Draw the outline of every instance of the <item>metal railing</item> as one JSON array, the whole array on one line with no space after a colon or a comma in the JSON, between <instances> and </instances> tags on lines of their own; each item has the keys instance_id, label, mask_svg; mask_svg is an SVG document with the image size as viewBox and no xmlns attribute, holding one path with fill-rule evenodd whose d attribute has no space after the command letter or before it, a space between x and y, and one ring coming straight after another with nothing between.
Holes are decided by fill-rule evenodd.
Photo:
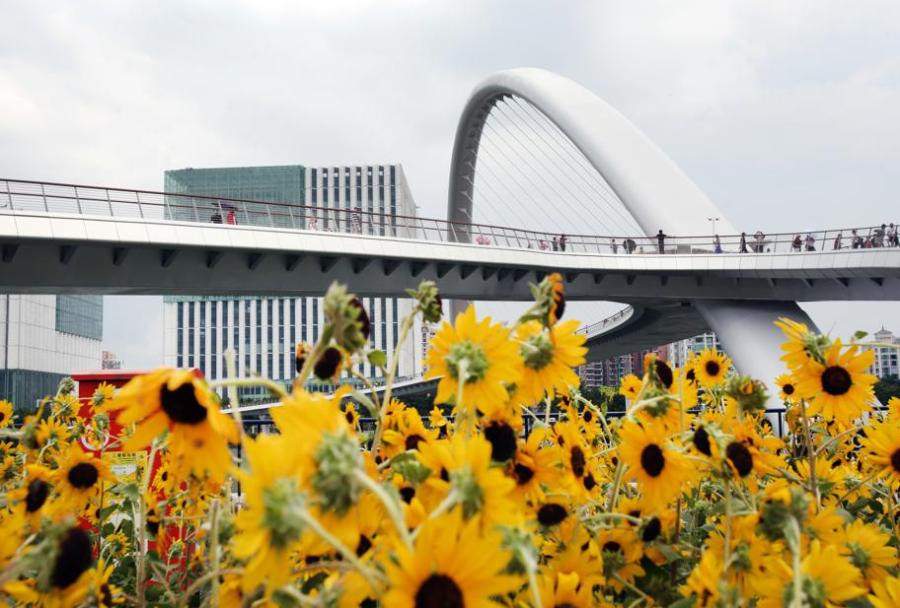
<instances>
[{"instance_id":1,"label":"metal railing","mask_svg":"<svg viewBox=\"0 0 900 608\"><path fill-rule=\"evenodd\" d=\"M839 250L860 250L883 247L899 247L896 224L788 233L729 235L682 235L662 236L556 234L524 229L376 212L358 207L337 208L278 202L195 195L0 178L0 213L38 212L121 218L220 224L224 226L254 226L443 242L459 242L477 245L566 253L641 255L698 254L737 254L758 255L794 252L810 253Z\"/></svg>"},{"instance_id":2,"label":"metal railing","mask_svg":"<svg viewBox=\"0 0 900 608\"><path fill-rule=\"evenodd\" d=\"M599 321L586 325L582 326L576 330L576 333L590 336L599 333L609 327L614 326L628 318L635 312L632 306L626 306L615 313Z\"/></svg>"}]
</instances>

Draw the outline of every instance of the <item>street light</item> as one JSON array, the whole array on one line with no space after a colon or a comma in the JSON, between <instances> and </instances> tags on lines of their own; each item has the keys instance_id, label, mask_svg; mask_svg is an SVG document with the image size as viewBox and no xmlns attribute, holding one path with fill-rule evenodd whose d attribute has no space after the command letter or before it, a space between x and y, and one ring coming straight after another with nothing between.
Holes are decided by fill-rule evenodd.
<instances>
[{"instance_id":1,"label":"street light","mask_svg":"<svg viewBox=\"0 0 900 608\"><path fill-rule=\"evenodd\" d=\"M715 235L716 233L716 222L721 220L720 219L722 218L716 217L708 217L707 220L711 222L712 228L712 234Z\"/></svg>"}]
</instances>

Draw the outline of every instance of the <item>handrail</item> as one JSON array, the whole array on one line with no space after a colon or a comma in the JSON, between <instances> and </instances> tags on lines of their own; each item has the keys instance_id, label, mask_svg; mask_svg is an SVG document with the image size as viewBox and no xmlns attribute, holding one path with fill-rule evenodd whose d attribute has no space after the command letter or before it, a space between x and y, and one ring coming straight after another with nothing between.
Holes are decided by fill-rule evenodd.
<instances>
[{"instance_id":1,"label":"handrail","mask_svg":"<svg viewBox=\"0 0 900 608\"><path fill-rule=\"evenodd\" d=\"M460 241L480 245L563 253L581 253L659 255L682 254L757 254L798 252L847 251L899 246L896 226L868 226L787 233L728 235L665 235L661 242L657 236L554 234L534 230L368 211L361 208L341 208L202 195L11 179L0 179L0 213L24 211L64 212L85 216L123 217L206 223L239 224L293 229L366 234L373 236L444 242Z\"/></svg>"}]
</instances>

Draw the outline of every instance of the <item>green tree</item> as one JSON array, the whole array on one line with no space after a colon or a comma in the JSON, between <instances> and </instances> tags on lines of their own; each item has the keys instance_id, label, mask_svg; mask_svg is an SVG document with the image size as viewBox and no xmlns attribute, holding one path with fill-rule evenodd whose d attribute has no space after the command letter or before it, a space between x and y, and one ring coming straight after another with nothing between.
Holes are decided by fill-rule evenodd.
<instances>
[{"instance_id":1,"label":"green tree","mask_svg":"<svg viewBox=\"0 0 900 608\"><path fill-rule=\"evenodd\" d=\"M886 404L892 397L900 397L900 378L896 375L891 375L880 379L875 385L874 389L876 397L882 404Z\"/></svg>"}]
</instances>

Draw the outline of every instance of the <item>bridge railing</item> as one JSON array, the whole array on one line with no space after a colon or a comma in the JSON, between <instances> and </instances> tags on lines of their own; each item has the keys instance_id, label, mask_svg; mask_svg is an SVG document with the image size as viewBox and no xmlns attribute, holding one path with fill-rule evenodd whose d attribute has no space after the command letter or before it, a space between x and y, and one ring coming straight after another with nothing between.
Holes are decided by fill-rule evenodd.
<instances>
[{"instance_id":1,"label":"bridge railing","mask_svg":"<svg viewBox=\"0 0 900 608\"><path fill-rule=\"evenodd\" d=\"M359 207L338 208L279 202L184 194L8 179L0 179L0 213L32 212L63 213L92 216L283 228L297 230L334 232L441 242L464 242L478 245L565 253L662 255L677 254L754 254L825 251L899 246L896 226L872 226L791 233L728 235L684 235L662 236L560 234L485 224L458 222L390 213L379 213Z\"/></svg>"}]
</instances>

